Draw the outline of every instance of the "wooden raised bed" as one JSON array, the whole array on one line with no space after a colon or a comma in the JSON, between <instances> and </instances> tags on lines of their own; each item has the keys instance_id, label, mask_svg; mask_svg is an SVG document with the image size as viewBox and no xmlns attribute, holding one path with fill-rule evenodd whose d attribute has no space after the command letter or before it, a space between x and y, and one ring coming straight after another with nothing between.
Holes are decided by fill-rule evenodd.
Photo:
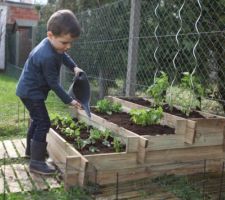
<instances>
[{"instance_id":1,"label":"wooden raised bed","mask_svg":"<svg viewBox=\"0 0 225 200\"><path fill-rule=\"evenodd\" d=\"M65 187L68 187L76 185L82 186L89 182L93 182L102 185L116 182L117 172L124 176L120 181L135 180L141 177L145 177L145 168L137 163L137 155L139 144L139 137L134 135L130 134L123 135L122 139L126 144L126 152L116 153L106 153L87 155L83 155L78 151L70 144L63 139L57 132L50 128L49 132L47 136L49 157L51 157L62 173L65 185ZM138 176L130 176L130 173L135 173L133 172L138 171Z\"/></svg>"},{"instance_id":2,"label":"wooden raised bed","mask_svg":"<svg viewBox=\"0 0 225 200\"><path fill-rule=\"evenodd\" d=\"M165 114L164 118L161 123L175 128L175 134L171 135L150 136L146 134L146 136L142 136L127 130L122 127L120 127L116 124L112 123L93 113L91 119L88 118L83 110L79 110L72 108L72 113L80 120L82 120L91 125L97 126L101 129L107 128L119 132L122 137L126 135L134 135L139 137L139 142L137 154L137 161L146 171L143 173L147 176L159 175L163 173L190 174L203 171L203 161L206 160L215 159L215 162L213 162L209 165L207 170L218 170L224 157L224 126L225 122L223 118L201 119L196 120L192 119L177 118L170 114ZM129 111L131 108L123 104L123 111ZM112 101L119 102L118 98L108 97ZM138 105L131 105L132 108L138 108Z\"/></svg>"},{"instance_id":3,"label":"wooden raised bed","mask_svg":"<svg viewBox=\"0 0 225 200\"><path fill-rule=\"evenodd\" d=\"M177 135L184 135L184 142L188 144L194 144L198 146L221 145L224 143L223 139L223 135L225 123L225 118L220 116L207 113L198 111L198 113L202 115L202 116L206 118L187 118L189 119L184 118L164 112L164 116L160 124L164 124L169 126L175 128L176 134ZM108 96L107 99L113 102L121 103L123 108L126 112L128 112L132 109L136 108L139 109L143 108L147 108L147 107L130 102L116 97Z\"/></svg>"}]
</instances>

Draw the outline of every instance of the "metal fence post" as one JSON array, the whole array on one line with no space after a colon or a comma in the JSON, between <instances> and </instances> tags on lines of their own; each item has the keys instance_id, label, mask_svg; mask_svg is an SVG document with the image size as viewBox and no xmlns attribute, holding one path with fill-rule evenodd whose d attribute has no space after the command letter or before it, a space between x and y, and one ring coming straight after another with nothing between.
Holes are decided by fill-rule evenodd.
<instances>
[{"instance_id":1,"label":"metal fence post","mask_svg":"<svg viewBox=\"0 0 225 200\"><path fill-rule=\"evenodd\" d=\"M127 70L126 89L126 96L134 96L135 94L136 77L137 71L138 50L139 35L140 23L140 16L141 4L141 0L131 0L131 4L130 21L129 43L128 52L128 61Z\"/></svg>"}]
</instances>

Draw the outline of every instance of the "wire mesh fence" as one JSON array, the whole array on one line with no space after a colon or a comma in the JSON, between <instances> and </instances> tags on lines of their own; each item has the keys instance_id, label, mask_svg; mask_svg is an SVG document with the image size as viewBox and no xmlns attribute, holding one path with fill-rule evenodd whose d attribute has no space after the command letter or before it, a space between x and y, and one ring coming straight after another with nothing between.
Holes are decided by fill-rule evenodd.
<instances>
[{"instance_id":1,"label":"wire mesh fence","mask_svg":"<svg viewBox=\"0 0 225 200\"><path fill-rule=\"evenodd\" d=\"M223 103L225 87L223 83L224 77L224 50L223 46L224 38L224 23L223 16L224 4L222 0L213 2L196 0L186 1L170 0L172 1L150 1L142 0L139 8L132 9L138 2L134 0L120 0L111 4L95 9L85 11L77 14L79 20L82 27L82 33L80 39L75 42L69 53L73 57L80 67L86 71L90 79L92 92L92 102L96 102L96 99L102 98L106 95L125 95L129 85L135 92L133 95L145 94L147 88L154 83L154 79L162 70L168 74L170 83L174 86L179 82L183 72L188 72L199 79L205 90L205 97L215 99ZM130 66L133 74L128 75L128 67L133 58L129 58L128 50L132 40L137 43L132 49L136 49L136 54L132 57L137 57L137 61L136 66ZM36 33L36 43L46 36L46 28L43 26L38 26ZM68 87L72 80L70 72L63 70L64 75L61 80L64 86ZM134 19L140 22L138 23L131 25L132 17L131 12L140 11L140 19ZM129 76L135 77L132 82L127 83ZM9 43L8 49L14 49L13 45ZM19 73L12 69L9 73ZM132 30L136 31L135 35L132 35ZM7 69L13 66L8 65ZM7 57L14 57L10 55Z\"/></svg>"}]
</instances>

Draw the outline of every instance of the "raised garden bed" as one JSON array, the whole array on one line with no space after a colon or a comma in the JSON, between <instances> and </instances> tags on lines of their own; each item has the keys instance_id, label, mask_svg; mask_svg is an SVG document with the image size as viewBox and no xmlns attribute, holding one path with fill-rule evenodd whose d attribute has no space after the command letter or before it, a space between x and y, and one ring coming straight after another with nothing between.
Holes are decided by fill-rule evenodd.
<instances>
[{"instance_id":1,"label":"raised garden bed","mask_svg":"<svg viewBox=\"0 0 225 200\"><path fill-rule=\"evenodd\" d=\"M175 128L176 134L184 134L184 142L188 144L192 144L194 143L198 145L208 146L209 145L220 145L224 143L223 138L223 134L225 122L225 118L220 116L215 115L199 111L193 111L188 117L182 113L179 109L175 108L174 107L174 111L173 115L169 109L164 110L164 115L163 119L161 123L169 126ZM134 98L116 97L108 96L107 99L113 102L121 103L123 107L123 110L127 111L127 112L134 108L139 108L137 109L145 108L149 108L152 103L142 98ZM166 107L168 108L168 106L163 106Z\"/></svg>"},{"instance_id":2,"label":"raised garden bed","mask_svg":"<svg viewBox=\"0 0 225 200\"><path fill-rule=\"evenodd\" d=\"M161 122L161 125L165 125L169 126L175 130L173 134L161 134L159 133L150 135L148 131L140 133L131 129L132 125L128 122L125 122L127 128L120 124L125 118L123 113L121 117L116 121L113 114L109 116L95 112L93 107L92 110L92 115L91 119L88 118L83 110L79 110L72 108L71 113L79 119L85 121L89 124L98 126L101 129L110 129L118 132L122 135L132 134L139 137L139 142L137 154L137 162L149 172L145 176L151 176L154 174L167 173L188 174L201 171L203 170L203 161L206 159L216 159L216 162L209 166L208 170L213 170L217 169L224 157L223 145L224 141L223 131L224 127L224 119L220 118L217 119L213 118L209 121L205 121L201 119L197 121L181 118L177 119L176 116L166 115ZM131 109L131 108L123 106L123 112L127 112ZM173 116L173 121L176 125L170 123L166 124ZM189 137L196 142L187 142L189 138ZM211 126L213 123L213 129ZM111 97L111 99L115 99Z\"/></svg>"},{"instance_id":3,"label":"raised garden bed","mask_svg":"<svg viewBox=\"0 0 225 200\"><path fill-rule=\"evenodd\" d=\"M84 148L79 151L75 148L74 144L74 140L70 137L63 135L59 129L55 126L52 127L54 128L50 128L47 138L48 144L48 151L50 156L62 172L66 188L67 187L78 185L82 186L89 182L93 182L102 185L116 182L116 173L119 172L124 175L121 181L123 181L139 179L140 173L136 176L130 176L127 174L137 171L142 171L142 177L145 177L145 169L141 165L137 163L137 155L139 143L139 137L131 134L122 134L119 132L114 132L118 137L119 135L124 145L122 149L124 152L112 152L112 148L108 148L111 150L105 150L105 148L101 148L101 144L98 145L100 152L91 152ZM82 133L79 135L86 135L86 133Z\"/></svg>"}]
</instances>

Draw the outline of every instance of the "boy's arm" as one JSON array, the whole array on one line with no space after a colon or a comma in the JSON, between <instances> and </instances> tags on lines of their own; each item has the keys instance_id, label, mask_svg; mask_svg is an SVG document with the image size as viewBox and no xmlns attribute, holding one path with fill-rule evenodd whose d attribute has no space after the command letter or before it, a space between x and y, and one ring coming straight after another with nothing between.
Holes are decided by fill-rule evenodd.
<instances>
[{"instance_id":1,"label":"boy's arm","mask_svg":"<svg viewBox=\"0 0 225 200\"><path fill-rule=\"evenodd\" d=\"M49 59L45 59L42 64L43 76L44 74L45 79L47 82L49 86L56 94L65 104L68 104L72 102L73 100L73 98L69 96L59 83L59 76L58 71L56 66L58 65L56 61L56 60Z\"/></svg>"},{"instance_id":2,"label":"boy's arm","mask_svg":"<svg viewBox=\"0 0 225 200\"><path fill-rule=\"evenodd\" d=\"M67 67L72 71L74 71L74 72L76 76L81 72L82 72L84 71L77 66L77 65L70 56L66 53L64 53L63 56L63 64Z\"/></svg>"}]
</instances>

